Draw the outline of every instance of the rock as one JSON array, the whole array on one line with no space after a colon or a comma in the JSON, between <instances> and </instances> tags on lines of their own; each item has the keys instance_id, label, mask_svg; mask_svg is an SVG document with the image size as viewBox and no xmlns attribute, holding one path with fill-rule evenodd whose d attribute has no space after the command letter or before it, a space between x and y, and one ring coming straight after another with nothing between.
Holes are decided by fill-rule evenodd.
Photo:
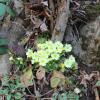
<instances>
[{"instance_id":1,"label":"rock","mask_svg":"<svg viewBox=\"0 0 100 100\"><path fill-rule=\"evenodd\" d=\"M79 58L80 61L89 66L100 66L100 16L97 17L97 18L86 25L84 25L83 28L82 26L80 30L79 27L80 29L80 25L78 26L79 28L77 29L79 29L79 33L78 33L74 30L73 30L72 26L67 27L66 32L66 34L64 38L65 38L65 42L70 43L72 44L73 50L74 55Z\"/></svg>"},{"instance_id":2,"label":"rock","mask_svg":"<svg viewBox=\"0 0 100 100\"><path fill-rule=\"evenodd\" d=\"M64 41L71 44L73 48L72 50L74 54L78 57L80 57L80 52L82 55L83 52L81 46L81 41L78 40L78 36L74 33L73 29L70 25L68 26L67 26L66 30L65 34L66 32L64 39Z\"/></svg>"},{"instance_id":3,"label":"rock","mask_svg":"<svg viewBox=\"0 0 100 100\"><path fill-rule=\"evenodd\" d=\"M4 54L6 55L0 55L0 75L6 74L9 73L10 67L9 59L8 54Z\"/></svg>"},{"instance_id":4,"label":"rock","mask_svg":"<svg viewBox=\"0 0 100 100\"><path fill-rule=\"evenodd\" d=\"M80 57L87 63L95 66L100 66L100 16L98 17L97 17L95 21L91 22L82 28L80 33L81 35L82 41L82 45L81 46L83 51L85 52L83 56Z\"/></svg>"}]
</instances>

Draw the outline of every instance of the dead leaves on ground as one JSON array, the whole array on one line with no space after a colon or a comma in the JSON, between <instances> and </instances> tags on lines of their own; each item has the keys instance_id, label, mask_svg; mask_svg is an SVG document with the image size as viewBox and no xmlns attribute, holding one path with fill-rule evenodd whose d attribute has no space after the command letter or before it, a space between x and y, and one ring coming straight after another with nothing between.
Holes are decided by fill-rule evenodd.
<instances>
[{"instance_id":1,"label":"dead leaves on ground","mask_svg":"<svg viewBox=\"0 0 100 100\"><path fill-rule=\"evenodd\" d=\"M45 69L42 67L41 67L37 70L36 74L36 78L39 80L42 80L45 76Z\"/></svg>"},{"instance_id":2,"label":"dead leaves on ground","mask_svg":"<svg viewBox=\"0 0 100 100\"><path fill-rule=\"evenodd\" d=\"M80 76L79 77L80 81L81 80L80 84L83 84L86 88L87 86L87 82L92 82L90 81L96 80L94 82L100 80L100 73L98 71L94 71L90 74L88 74L84 71L82 71ZM94 84L95 83L93 83L93 84Z\"/></svg>"},{"instance_id":3,"label":"dead leaves on ground","mask_svg":"<svg viewBox=\"0 0 100 100\"><path fill-rule=\"evenodd\" d=\"M33 76L32 69L30 68L26 69L25 69L22 75L21 74L20 80L23 86L28 87L28 86L32 86L33 84L33 82L32 81L34 77Z\"/></svg>"},{"instance_id":4,"label":"dead leaves on ground","mask_svg":"<svg viewBox=\"0 0 100 100\"><path fill-rule=\"evenodd\" d=\"M100 90L100 73L98 71L94 71L91 74L87 74L85 71L81 72L81 75L79 76L79 78L81 80L81 83L80 84L84 85L85 88L88 88L87 84L88 85L89 82L92 85L92 89L94 92L95 93L95 100L100 100L100 98L99 98L99 92L98 92L98 89ZM99 87L99 88L98 87Z\"/></svg>"},{"instance_id":5,"label":"dead leaves on ground","mask_svg":"<svg viewBox=\"0 0 100 100\"><path fill-rule=\"evenodd\" d=\"M52 88L56 88L58 86L64 85L65 83L65 77L61 72L55 71L54 71L52 76L50 80L50 84Z\"/></svg>"}]
</instances>

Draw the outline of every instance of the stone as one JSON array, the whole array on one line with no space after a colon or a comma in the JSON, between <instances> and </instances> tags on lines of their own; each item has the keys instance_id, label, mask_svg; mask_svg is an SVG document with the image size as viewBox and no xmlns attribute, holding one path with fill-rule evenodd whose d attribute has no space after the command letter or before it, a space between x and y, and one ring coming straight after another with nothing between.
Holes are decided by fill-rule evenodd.
<instances>
[{"instance_id":1,"label":"stone","mask_svg":"<svg viewBox=\"0 0 100 100\"><path fill-rule=\"evenodd\" d=\"M4 54L6 55L0 55L0 75L6 74L9 73L10 69L9 57L8 54Z\"/></svg>"}]
</instances>

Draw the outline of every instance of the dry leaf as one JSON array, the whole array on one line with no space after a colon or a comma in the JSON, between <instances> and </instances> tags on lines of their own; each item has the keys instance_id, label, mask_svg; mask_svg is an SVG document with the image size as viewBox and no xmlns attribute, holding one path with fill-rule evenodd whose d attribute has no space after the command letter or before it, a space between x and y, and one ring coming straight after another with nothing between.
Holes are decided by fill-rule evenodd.
<instances>
[{"instance_id":1,"label":"dry leaf","mask_svg":"<svg viewBox=\"0 0 100 100\"><path fill-rule=\"evenodd\" d=\"M65 77L61 72L55 71L54 71L52 76L50 80L50 83L52 88L56 88L58 86L66 84L65 83Z\"/></svg>"},{"instance_id":2,"label":"dry leaf","mask_svg":"<svg viewBox=\"0 0 100 100\"><path fill-rule=\"evenodd\" d=\"M20 79L22 84L26 87L33 85L32 79L33 81L33 76L32 69L30 67L29 69L25 69L23 75L21 75Z\"/></svg>"},{"instance_id":3,"label":"dry leaf","mask_svg":"<svg viewBox=\"0 0 100 100\"><path fill-rule=\"evenodd\" d=\"M98 80L100 76L99 77L99 72L98 71L94 71L90 74L88 74L84 71L82 71L80 76L81 82L80 84L83 84L86 88L87 86L87 81L91 81L91 80L94 76L95 80Z\"/></svg>"},{"instance_id":4,"label":"dry leaf","mask_svg":"<svg viewBox=\"0 0 100 100\"><path fill-rule=\"evenodd\" d=\"M37 70L36 75L37 79L40 80L44 78L45 76L45 69L42 67L41 67Z\"/></svg>"}]
</instances>

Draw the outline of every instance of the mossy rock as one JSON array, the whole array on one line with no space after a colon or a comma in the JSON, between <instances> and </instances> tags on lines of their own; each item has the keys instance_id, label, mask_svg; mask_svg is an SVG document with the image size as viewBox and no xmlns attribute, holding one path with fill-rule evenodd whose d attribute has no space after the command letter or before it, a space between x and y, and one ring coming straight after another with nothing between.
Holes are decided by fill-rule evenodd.
<instances>
[{"instance_id":1,"label":"mossy rock","mask_svg":"<svg viewBox=\"0 0 100 100\"><path fill-rule=\"evenodd\" d=\"M100 4L96 4L94 5L90 5L85 8L85 10L90 19L94 19L98 16L100 15Z\"/></svg>"}]
</instances>

